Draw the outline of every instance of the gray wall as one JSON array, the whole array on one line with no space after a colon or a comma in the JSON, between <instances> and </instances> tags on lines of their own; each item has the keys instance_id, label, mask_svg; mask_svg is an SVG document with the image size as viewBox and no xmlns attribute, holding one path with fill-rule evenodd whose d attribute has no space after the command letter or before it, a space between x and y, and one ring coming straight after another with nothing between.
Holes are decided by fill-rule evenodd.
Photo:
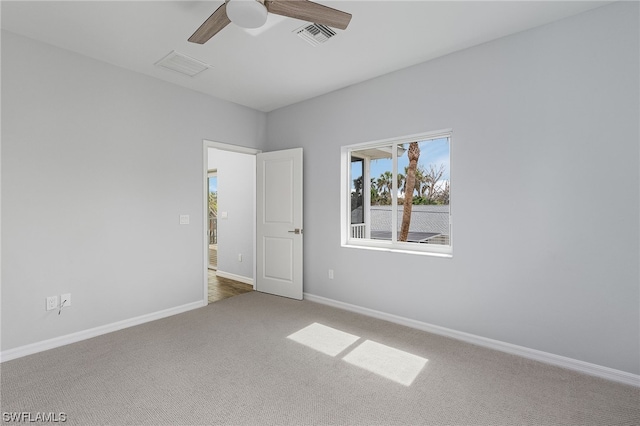
<instances>
[{"instance_id":1,"label":"gray wall","mask_svg":"<svg viewBox=\"0 0 640 426\"><path fill-rule=\"evenodd\" d=\"M254 244L255 212L255 183L256 161L255 155L246 154L216 149L209 149L209 168L218 169L218 271L233 274L253 280L254 274L253 248ZM227 212L227 218L220 218L220 212ZM242 254L242 263L238 259L238 254Z\"/></svg>"},{"instance_id":2,"label":"gray wall","mask_svg":"<svg viewBox=\"0 0 640 426\"><path fill-rule=\"evenodd\" d=\"M202 139L266 149L305 147L305 292L638 374L640 353L639 246L639 62L638 3L618 3L569 19L444 57L265 115L12 34L2 32L2 351L12 348L201 300L204 266L202 252L203 218ZM339 201L340 146L450 127L454 130L452 141L452 196L454 257L450 259L340 248ZM44 311L44 297L71 291L74 305L60 316ZM191 226L178 226L178 214L190 214ZM329 267L335 271L335 280L326 279Z\"/></svg>"},{"instance_id":3,"label":"gray wall","mask_svg":"<svg viewBox=\"0 0 640 426\"><path fill-rule=\"evenodd\" d=\"M3 31L2 40L2 346L4 350L186 304L203 300L203 139L261 148L265 140L266 114L187 90ZM73 305L59 316L56 311L44 312L44 297L71 292ZM190 225L179 225L179 214L190 214Z\"/></svg>"},{"instance_id":4,"label":"gray wall","mask_svg":"<svg viewBox=\"0 0 640 426\"><path fill-rule=\"evenodd\" d=\"M621 2L532 30L517 34L269 113L267 137L269 150L299 146L305 149L305 292L449 328L634 373L640 373L639 222L639 43L638 2ZM451 259L340 247L340 146L447 128L453 128L451 193L454 253ZM335 280L327 279L328 268L335 270Z\"/></svg>"}]
</instances>

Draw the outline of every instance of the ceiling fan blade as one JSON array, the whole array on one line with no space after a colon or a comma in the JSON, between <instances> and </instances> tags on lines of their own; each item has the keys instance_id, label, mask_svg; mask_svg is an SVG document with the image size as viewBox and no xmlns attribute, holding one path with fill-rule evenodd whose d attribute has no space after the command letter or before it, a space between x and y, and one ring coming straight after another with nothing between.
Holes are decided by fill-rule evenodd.
<instances>
[{"instance_id":1,"label":"ceiling fan blade","mask_svg":"<svg viewBox=\"0 0 640 426\"><path fill-rule=\"evenodd\" d=\"M338 10L307 0L266 0L265 3L268 12L328 26L344 30L346 29L351 19L352 15L348 13Z\"/></svg>"},{"instance_id":2,"label":"ceiling fan blade","mask_svg":"<svg viewBox=\"0 0 640 426\"><path fill-rule=\"evenodd\" d=\"M188 40L190 42L202 44L206 42L231 22L228 17L226 11L226 3L223 3L193 34Z\"/></svg>"}]
</instances>

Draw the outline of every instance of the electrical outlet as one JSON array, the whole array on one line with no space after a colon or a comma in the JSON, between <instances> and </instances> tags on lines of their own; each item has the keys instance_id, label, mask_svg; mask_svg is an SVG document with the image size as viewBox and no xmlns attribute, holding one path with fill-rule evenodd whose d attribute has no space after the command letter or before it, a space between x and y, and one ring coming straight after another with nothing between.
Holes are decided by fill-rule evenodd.
<instances>
[{"instance_id":1,"label":"electrical outlet","mask_svg":"<svg viewBox=\"0 0 640 426\"><path fill-rule=\"evenodd\" d=\"M328 278L330 279L334 279L334 271L333 269L329 269L328 272Z\"/></svg>"},{"instance_id":2,"label":"electrical outlet","mask_svg":"<svg viewBox=\"0 0 640 426\"><path fill-rule=\"evenodd\" d=\"M58 306L58 300L57 296L49 296L51 297L46 297L46 310L48 311L56 309Z\"/></svg>"},{"instance_id":3,"label":"electrical outlet","mask_svg":"<svg viewBox=\"0 0 640 426\"><path fill-rule=\"evenodd\" d=\"M60 297L60 306L64 308L71 306L71 294L69 293L65 294L62 294Z\"/></svg>"}]
</instances>

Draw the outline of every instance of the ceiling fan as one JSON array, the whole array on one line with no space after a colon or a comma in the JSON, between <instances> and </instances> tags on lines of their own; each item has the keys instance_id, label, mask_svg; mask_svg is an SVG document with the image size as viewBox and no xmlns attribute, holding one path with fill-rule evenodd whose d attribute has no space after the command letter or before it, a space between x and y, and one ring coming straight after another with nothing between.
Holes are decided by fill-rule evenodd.
<instances>
[{"instance_id":1,"label":"ceiling fan","mask_svg":"<svg viewBox=\"0 0 640 426\"><path fill-rule=\"evenodd\" d=\"M193 34L188 40L194 43L203 44L232 22L244 28L258 28L266 22L267 14L271 13L324 25L340 29L346 29L353 15L307 0L226 0Z\"/></svg>"}]
</instances>

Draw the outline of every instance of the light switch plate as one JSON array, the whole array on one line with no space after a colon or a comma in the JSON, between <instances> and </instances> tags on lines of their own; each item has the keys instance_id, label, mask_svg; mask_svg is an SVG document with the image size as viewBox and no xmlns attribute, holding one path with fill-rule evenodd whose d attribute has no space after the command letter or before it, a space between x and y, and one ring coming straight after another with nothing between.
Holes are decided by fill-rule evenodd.
<instances>
[{"instance_id":1,"label":"light switch plate","mask_svg":"<svg viewBox=\"0 0 640 426\"><path fill-rule=\"evenodd\" d=\"M189 224L189 219L190 219L189 215L180 215L179 220L181 225L185 225Z\"/></svg>"}]
</instances>

